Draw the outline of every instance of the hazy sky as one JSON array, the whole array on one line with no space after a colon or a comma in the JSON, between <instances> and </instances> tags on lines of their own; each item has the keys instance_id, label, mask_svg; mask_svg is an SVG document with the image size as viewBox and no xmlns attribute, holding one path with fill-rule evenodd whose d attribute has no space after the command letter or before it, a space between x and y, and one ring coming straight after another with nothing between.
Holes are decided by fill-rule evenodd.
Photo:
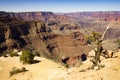
<instances>
[{"instance_id":1,"label":"hazy sky","mask_svg":"<svg viewBox=\"0 0 120 80\"><path fill-rule=\"evenodd\" d=\"M0 0L0 11L16 12L21 12L25 11L23 12L30 11L46 11L61 12L74 12L89 11L120 11L120 0Z\"/></svg>"}]
</instances>

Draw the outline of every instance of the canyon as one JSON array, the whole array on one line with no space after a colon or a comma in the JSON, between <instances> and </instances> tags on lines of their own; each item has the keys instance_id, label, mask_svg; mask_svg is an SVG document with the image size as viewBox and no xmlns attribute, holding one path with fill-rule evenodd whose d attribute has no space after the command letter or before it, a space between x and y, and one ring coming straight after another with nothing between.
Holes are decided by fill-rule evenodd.
<instances>
[{"instance_id":1,"label":"canyon","mask_svg":"<svg viewBox=\"0 0 120 80\"><path fill-rule=\"evenodd\" d=\"M64 13L58 14L60 13L46 12L7 12L1 11L0 14L0 54L7 53L5 52L10 52L11 50L16 49L25 50L23 49L34 51L41 54L43 56L50 57L48 58L60 60L64 57L75 56L81 56L82 54L86 54L87 56L88 52L94 47L92 47L88 45L89 43L85 36L87 36L94 30L102 34L106 28L106 26L110 26L110 28L107 32L105 36L105 39L107 39L111 40L119 38L120 34L120 26L119 28L120 22L120 12L111 12L86 12L68 13ZM115 44L116 48L114 49L116 49L118 45L116 46Z\"/></svg>"},{"instance_id":2,"label":"canyon","mask_svg":"<svg viewBox=\"0 0 120 80\"><path fill-rule=\"evenodd\" d=\"M8 12L0 11L0 76L1 74L0 79L5 80L42 80L96 80L119 80L120 78L119 73L120 75L120 26L120 11L88 12L65 13L42 12ZM104 37L104 39L102 43L103 50L101 51L107 51L107 55L105 54L100 56L100 63L98 66L94 66L95 52L96 45L91 42L91 41L87 38L91 36L91 32L94 31L99 33L99 36L102 36L104 32L107 27L109 27ZM23 51L28 51L32 52L35 57L33 61L37 61L36 63L28 64L23 64L20 60L21 55L11 57L10 54L15 51L16 51L22 54ZM25 72L16 73L14 69L18 70L25 69ZM11 76L11 72L15 72L15 74ZM111 57L107 57L108 54Z\"/></svg>"}]
</instances>

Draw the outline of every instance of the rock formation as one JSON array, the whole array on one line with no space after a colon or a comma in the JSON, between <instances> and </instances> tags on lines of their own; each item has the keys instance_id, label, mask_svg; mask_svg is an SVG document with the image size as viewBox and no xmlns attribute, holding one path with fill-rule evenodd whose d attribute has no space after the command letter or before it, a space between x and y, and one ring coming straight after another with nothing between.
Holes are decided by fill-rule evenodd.
<instances>
[{"instance_id":1,"label":"rock formation","mask_svg":"<svg viewBox=\"0 0 120 80\"><path fill-rule=\"evenodd\" d=\"M73 13L69 13L65 14L66 16L78 18L83 18L86 19L84 18L92 19L96 19L106 21L120 21L120 12L118 11L105 11L107 12L103 11L104 12L100 11L102 12L81 12Z\"/></svg>"},{"instance_id":2,"label":"rock formation","mask_svg":"<svg viewBox=\"0 0 120 80\"><path fill-rule=\"evenodd\" d=\"M30 50L34 51L34 50L39 53L43 56L46 56L53 59L60 60L62 56L63 57L77 55L82 55L80 54L84 53L88 54L87 53L89 49L86 45L87 44L87 40L86 40L84 35L80 32L75 32L68 35L64 35L56 34L50 31L43 21L27 21L21 20L17 18L12 16L13 17L7 17L9 16L3 13L0 17L3 17L1 18L0 31L1 31L0 36L0 53L6 52L6 50L8 54L11 50L16 49L23 49ZM6 23L6 19L8 19L7 21ZM28 15L27 12L26 15ZM9 15L11 15L10 13Z\"/></svg>"},{"instance_id":3,"label":"rock formation","mask_svg":"<svg viewBox=\"0 0 120 80\"><path fill-rule=\"evenodd\" d=\"M60 15L52 13L53 12L22 12L18 13L6 12L0 12L0 53L7 51L9 52L11 50L15 48L20 49L34 50L44 56L46 56L52 58L75 56L81 56L83 53L86 54L89 52L90 48L86 45L87 43L86 37L85 39L86 32L90 32L90 30L95 30L102 33L103 32L106 25L110 23L109 21L117 22L115 23L111 23L112 26L109 31L108 29L107 36L104 36L108 38L108 37L113 38L120 35L119 25L120 17L120 12L86 12L74 13L60 14Z\"/></svg>"}]
</instances>

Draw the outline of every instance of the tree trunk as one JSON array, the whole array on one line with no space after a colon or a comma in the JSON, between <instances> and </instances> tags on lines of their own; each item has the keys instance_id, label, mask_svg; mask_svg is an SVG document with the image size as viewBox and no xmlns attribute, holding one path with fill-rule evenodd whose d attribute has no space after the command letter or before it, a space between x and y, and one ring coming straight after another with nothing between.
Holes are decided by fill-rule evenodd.
<instances>
[{"instance_id":1,"label":"tree trunk","mask_svg":"<svg viewBox=\"0 0 120 80\"><path fill-rule=\"evenodd\" d=\"M100 58L101 48L102 47L101 42L99 39L97 42L97 50L95 52L95 66L98 66L100 62Z\"/></svg>"}]
</instances>

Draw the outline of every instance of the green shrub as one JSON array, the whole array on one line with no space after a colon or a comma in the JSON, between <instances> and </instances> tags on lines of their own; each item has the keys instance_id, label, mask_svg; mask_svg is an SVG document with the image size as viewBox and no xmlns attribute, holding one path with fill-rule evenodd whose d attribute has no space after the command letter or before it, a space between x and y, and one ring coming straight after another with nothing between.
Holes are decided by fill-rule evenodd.
<instances>
[{"instance_id":1,"label":"green shrub","mask_svg":"<svg viewBox=\"0 0 120 80\"><path fill-rule=\"evenodd\" d=\"M87 36L87 40L91 42L95 42L101 38L100 34L98 32L92 31L90 36Z\"/></svg>"},{"instance_id":2,"label":"green shrub","mask_svg":"<svg viewBox=\"0 0 120 80\"><path fill-rule=\"evenodd\" d=\"M20 69L16 69L18 68L14 67L13 66L12 71L8 72L10 73L10 77L14 75L15 74L23 72L24 72L28 71L23 67Z\"/></svg>"},{"instance_id":3,"label":"green shrub","mask_svg":"<svg viewBox=\"0 0 120 80\"><path fill-rule=\"evenodd\" d=\"M18 56L17 52L11 52L9 53L10 57L17 56Z\"/></svg>"},{"instance_id":4,"label":"green shrub","mask_svg":"<svg viewBox=\"0 0 120 80\"><path fill-rule=\"evenodd\" d=\"M30 64L33 63L34 59L33 61L34 57L34 56L32 52L28 51L23 51L22 55L20 57L20 61L24 63L22 64L26 63Z\"/></svg>"}]
</instances>

